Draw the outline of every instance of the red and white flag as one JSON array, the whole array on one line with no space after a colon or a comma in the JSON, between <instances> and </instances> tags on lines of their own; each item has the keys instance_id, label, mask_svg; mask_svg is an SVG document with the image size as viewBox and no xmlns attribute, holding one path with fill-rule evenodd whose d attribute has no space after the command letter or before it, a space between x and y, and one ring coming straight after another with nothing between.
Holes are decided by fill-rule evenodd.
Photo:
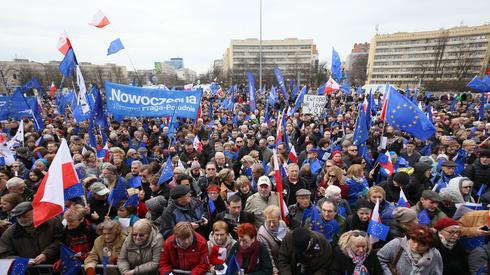
<instances>
[{"instance_id":1,"label":"red and white flag","mask_svg":"<svg viewBox=\"0 0 490 275\"><path fill-rule=\"evenodd\" d=\"M289 153L288 154L288 158L291 163L297 163L298 161L298 157L294 146L290 146L291 149Z\"/></svg>"},{"instance_id":2,"label":"red and white flag","mask_svg":"<svg viewBox=\"0 0 490 275\"><path fill-rule=\"evenodd\" d=\"M200 140L197 135L196 135L193 141L193 145L194 149L198 152L202 152L202 144Z\"/></svg>"},{"instance_id":3,"label":"red and white flag","mask_svg":"<svg viewBox=\"0 0 490 275\"><path fill-rule=\"evenodd\" d=\"M50 94L51 98L53 98L57 89L56 84L55 86L54 82L52 82L50 88Z\"/></svg>"},{"instance_id":4,"label":"red and white flag","mask_svg":"<svg viewBox=\"0 0 490 275\"><path fill-rule=\"evenodd\" d=\"M340 85L332 78L330 77L326 84L324 94L329 94L340 89Z\"/></svg>"},{"instance_id":5,"label":"red and white flag","mask_svg":"<svg viewBox=\"0 0 490 275\"><path fill-rule=\"evenodd\" d=\"M92 21L90 22L89 23L89 24L98 28L102 28L110 24L110 22L106 16L99 10L93 17Z\"/></svg>"},{"instance_id":6,"label":"red and white flag","mask_svg":"<svg viewBox=\"0 0 490 275\"><path fill-rule=\"evenodd\" d=\"M385 93L382 104L382 107L380 119L384 121L386 120L386 114L389 101L390 91L391 90L387 89L387 91L385 91ZM388 84L387 87L388 88Z\"/></svg>"},{"instance_id":7,"label":"red and white flag","mask_svg":"<svg viewBox=\"0 0 490 275\"><path fill-rule=\"evenodd\" d=\"M279 167L276 149L273 149L274 167L274 173L276 188L280 206L282 218L287 224L288 220L287 217L288 215L288 210L283 198L283 190L282 179Z\"/></svg>"},{"instance_id":8,"label":"red and white flag","mask_svg":"<svg viewBox=\"0 0 490 275\"><path fill-rule=\"evenodd\" d=\"M184 90L192 90L193 86L193 83L189 83L191 84L185 84L184 86Z\"/></svg>"},{"instance_id":9,"label":"red and white flag","mask_svg":"<svg viewBox=\"0 0 490 275\"><path fill-rule=\"evenodd\" d=\"M57 49L64 55L66 55L67 51L72 47L69 39L67 36L66 32L63 32L58 40Z\"/></svg>"},{"instance_id":10,"label":"red and white flag","mask_svg":"<svg viewBox=\"0 0 490 275\"><path fill-rule=\"evenodd\" d=\"M37 227L46 221L58 215L63 212L65 204L64 195L64 186L71 186L79 182L79 181L67 143L65 139L62 139L60 146L52 162L35 195L32 203L33 209L33 216L34 226Z\"/></svg>"}]
</instances>

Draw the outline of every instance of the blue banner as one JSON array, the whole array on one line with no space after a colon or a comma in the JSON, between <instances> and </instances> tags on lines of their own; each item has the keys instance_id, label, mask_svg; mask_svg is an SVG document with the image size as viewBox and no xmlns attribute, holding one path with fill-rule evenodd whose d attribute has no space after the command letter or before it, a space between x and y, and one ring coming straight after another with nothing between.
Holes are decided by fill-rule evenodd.
<instances>
[{"instance_id":1,"label":"blue banner","mask_svg":"<svg viewBox=\"0 0 490 275\"><path fill-rule=\"evenodd\" d=\"M8 105L10 101L10 97L8 96L0 96L0 120L7 120L9 117L9 108L7 108Z\"/></svg>"},{"instance_id":2,"label":"blue banner","mask_svg":"<svg viewBox=\"0 0 490 275\"><path fill-rule=\"evenodd\" d=\"M198 112L202 96L202 90L176 91L137 87L128 85L113 83L105 81L105 89L107 101L107 112L117 116L142 117L153 117L172 116L174 108L178 107L176 113L176 117L196 119Z\"/></svg>"}]
</instances>

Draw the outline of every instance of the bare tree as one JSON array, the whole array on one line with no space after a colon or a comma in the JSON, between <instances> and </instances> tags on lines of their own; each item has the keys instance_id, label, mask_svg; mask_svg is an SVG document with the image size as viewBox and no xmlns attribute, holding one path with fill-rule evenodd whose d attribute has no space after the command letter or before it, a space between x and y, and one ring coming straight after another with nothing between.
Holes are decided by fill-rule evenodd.
<instances>
[{"instance_id":1,"label":"bare tree","mask_svg":"<svg viewBox=\"0 0 490 275\"><path fill-rule=\"evenodd\" d=\"M470 48L469 44L462 41L458 48L456 64L457 64L456 68L456 72L455 74L457 79L463 79L468 78L469 74L468 76L469 71L474 64L474 60L475 61L472 57L473 53Z\"/></svg>"},{"instance_id":2,"label":"bare tree","mask_svg":"<svg viewBox=\"0 0 490 275\"><path fill-rule=\"evenodd\" d=\"M363 85L365 82L367 78L366 70L367 68L368 56L367 54L365 55L361 55L353 57L354 60L353 60L349 76L349 80L352 85L356 86Z\"/></svg>"},{"instance_id":3,"label":"bare tree","mask_svg":"<svg viewBox=\"0 0 490 275\"><path fill-rule=\"evenodd\" d=\"M440 79L442 79L442 76L444 72L444 69L445 63L443 59L447 47L447 43L449 38L449 31L443 31L440 36L436 41L436 45L434 49L434 53L433 72L433 80Z\"/></svg>"}]
</instances>

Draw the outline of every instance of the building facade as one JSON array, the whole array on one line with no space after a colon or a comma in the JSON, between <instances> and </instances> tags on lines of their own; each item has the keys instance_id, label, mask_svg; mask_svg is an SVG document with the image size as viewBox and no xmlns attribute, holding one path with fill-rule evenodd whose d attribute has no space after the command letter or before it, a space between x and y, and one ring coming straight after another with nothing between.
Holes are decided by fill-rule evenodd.
<instances>
[{"instance_id":1,"label":"building facade","mask_svg":"<svg viewBox=\"0 0 490 275\"><path fill-rule=\"evenodd\" d=\"M369 52L370 44L366 42L367 43L356 43L354 44L350 54L347 57L345 63L347 72L351 70L352 66L355 61L357 57L366 56L368 56Z\"/></svg>"},{"instance_id":2,"label":"building facade","mask_svg":"<svg viewBox=\"0 0 490 275\"><path fill-rule=\"evenodd\" d=\"M469 80L488 66L490 52L490 24L480 26L468 27L457 27L432 31L376 35L371 39L368 62L367 79L367 84L378 84L391 83L403 88L407 85L414 87L423 81L464 81Z\"/></svg>"},{"instance_id":3,"label":"building facade","mask_svg":"<svg viewBox=\"0 0 490 275\"><path fill-rule=\"evenodd\" d=\"M170 58L170 60L166 61L163 62L168 65L169 65L175 69L176 70L183 69L184 67L184 63L183 58L177 57L179 58Z\"/></svg>"},{"instance_id":4,"label":"building facade","mask_svg":"<svg viewBox=\"0 0 490 275\"><path fill-rule=\"evenodd\" d=\"M273 69L277 66L281 69L283 76L286 80L293 79L308 79L316 72L318 65L318 51L312 39L305 39L290 38L281 40L262 40L262 76L264 83L273 83L274 79ZM260 42L258 39L247 39L243 40L231 40L229 48L227 48L223 56L223 72L225 77L237 83L246 83L246 71L252 71L257 82L259 78L259 62L260 58L259 54Z\"/></svg>"}]
</instances>

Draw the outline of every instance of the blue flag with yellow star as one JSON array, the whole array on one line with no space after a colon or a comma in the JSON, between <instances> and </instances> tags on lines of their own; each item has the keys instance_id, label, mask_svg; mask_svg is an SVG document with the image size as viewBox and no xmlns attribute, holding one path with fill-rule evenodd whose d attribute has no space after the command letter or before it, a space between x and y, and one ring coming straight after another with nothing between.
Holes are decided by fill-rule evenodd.
<instances>
[{"instance_id":1,"label":"blue flag with yellow star","mask_svg":"<svg viewBox=\"0 0 490 275\"><path fill-rule=\"evenodd\" d=\"M12 264L11 265L9 274L14 275L22 275L26 273L28 268L28 266L29 258L26 258L16 257Z\"/></svg>"},{"instance_id":2,"label":"blue flag with yellow star","mask_svg":"<svg viewBox=\"0 0 490 275\"><path fill-rule=\"evenodd\" d=\"M60 249L61 269L61 273L65 275L76 275L80 273L82 267L81 264L80 260L76 257L76 253L74 252L64 244L60 244Z\"/></svg>"},{"instance_id":3,"label":"blue flag with yellow star","mask_svg":"<svg viewBox=\"0 0 490 275\"><path fill-rule=\"evenodd\" d=\"M386 114L386 122L393 127L402 131L406 132L419 139L426 140L435 134L435 127L426 115L411 101L402 95L389 84L387 109Z\"/></svg>"}]
</instances>

